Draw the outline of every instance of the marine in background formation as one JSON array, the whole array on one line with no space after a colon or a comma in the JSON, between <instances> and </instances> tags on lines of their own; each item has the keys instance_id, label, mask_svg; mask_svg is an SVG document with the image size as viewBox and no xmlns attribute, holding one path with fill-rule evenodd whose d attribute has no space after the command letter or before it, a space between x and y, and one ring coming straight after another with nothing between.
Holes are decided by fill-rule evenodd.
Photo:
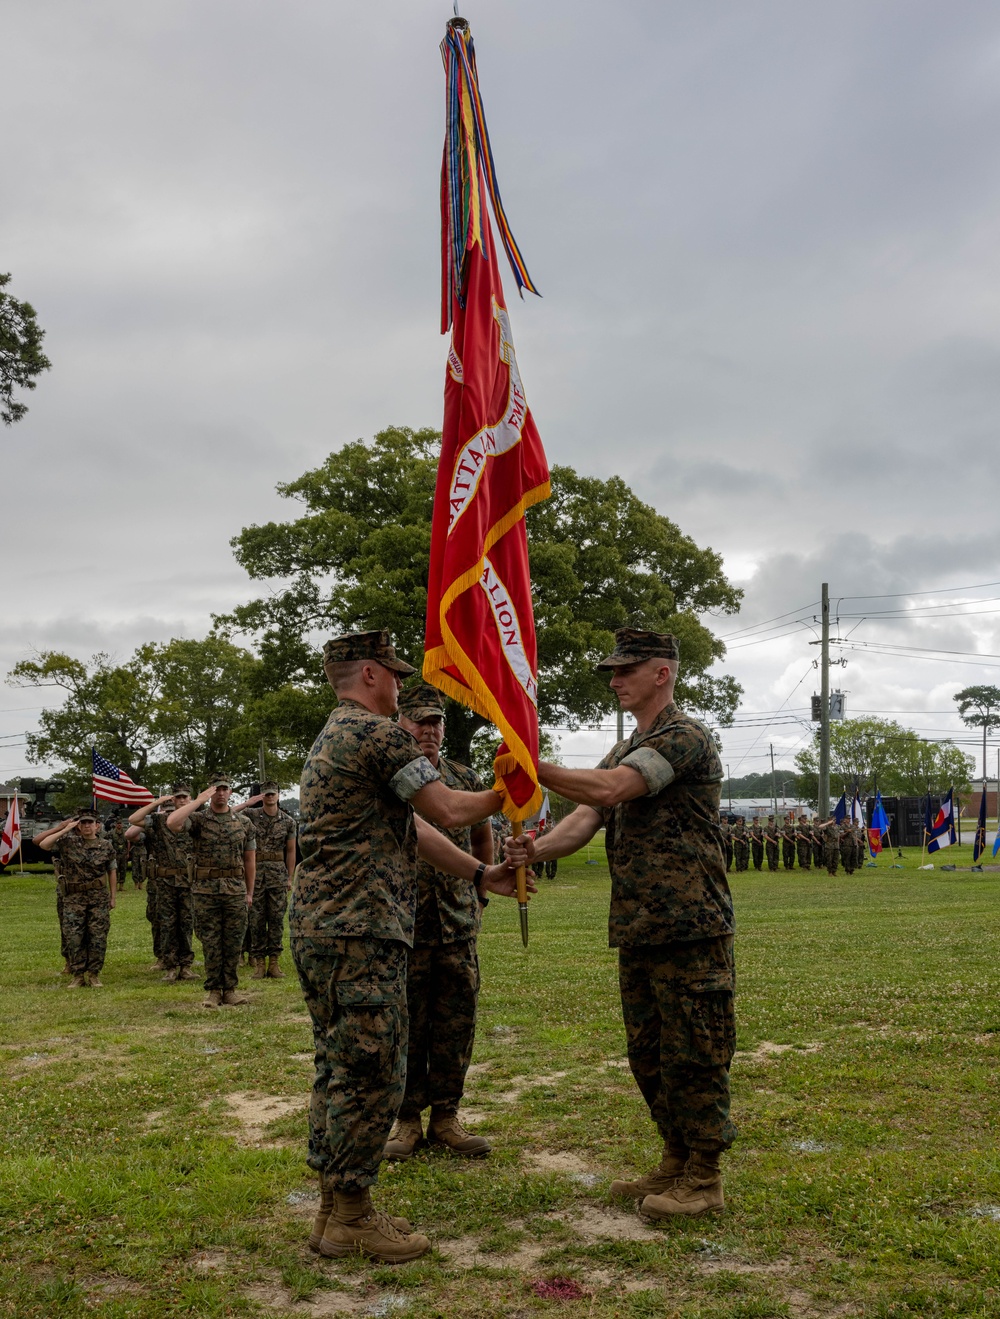
<instances>
[{"instance_id":1,"label":"marine in background formation","mask_svg":"<svg viewBox=\"0 0 1000 1319\"><path fill-rule=\"evenodd\" d=\"M732 827L724 813L720 811L719 820L720 828L725 856L727 873L731 870L733 862L733 852Z\"/></svg>"},{"instance_id":2,"label":"marine in background formation","mask_svg":"<svg viewBox=\"0 0 1000 1319\"><path fill-rule=\"evenodd\" d=\"M185 823L180 832L175 832L167 826L168 815L191 801L191 788L186 783L173 784L171 793L141 807L131 814L129 834L135 853L141 849L146 853L147 915L154 928L154 950L167 982L193 980L193 912L190 869L192 854L190 825Z\"/></svg>"},{"instance_id":3,"label":"marine in background formation","mask_svg":"<svg viewBox=\"0 0 1000 1319\"><path fill-rule=\"evenodd\" d=\"M283 943L285 915L296 863L296 825L292 817L279 806L280 785L271 779L261 784L261 793L233 810L244 812L256 831L257 848L254 898L249 917L250 959L253 979L285 978L280 966Z\"/></svg>"},{"instance_id":4,"label":"marine in background formation","mask_svg":"<svg viewBox=\"0 0 1000 1319\"><path fill-rule=\"evenodd\" d=\"M787 816L781 830L782 863L785 870L792 870L795 864L796 850L796 831L794 813L790 812Z\"/></svg>"},{"instance_id":5,"label":"marine in background formation","mask_svg":"<svg viewBox=\"0 0 1000 1319\"><path fill-rule=\"evenodd\" d=\"M747 871L749 855L750 839L746 829L746 823L744 817L739 817L733 826L732 837L733 850L735 869L738 873Z\"/></svg>"},{"instance_id":6,"label":"marine in background formation","mask_svg":"<svg viewBox=\"0 0 1000 1319\"><path fill-rule=\"evenodd\" d=\"M480 979L477 945L483 899L469 882L435 869L429 861L419 860L417 867L417 905L412 948L407 959L407 1002L409 1025L405 1093L385 1150L388 1159L408 1159L423 1140L422 1112L430 1107L427 1140L465 1158L489 1154L490 1141L465 1129L457 1118L473 1050ZM440 691L423 682L400 692L398 722L415 740L448 789L483 794L484 786L473 770L441 754L446 716ZM494 865L493 823L489 819L456 828L436 827L459 848L485 866Z\"/></svg>"},{"instance_id":7,"label":"marine in background formation","mask_svg":"<svg viewBox=\"0 0 1000 1319\"><path fill-rule=\"evenodd\" d=\"M778 828L774 814L767 816L767 821L764 831L764 844L768 870L773 872L779 869L779 853L780 841Z\"/></svg>"},{"instance_id":8,"label":"marine in background formation","mask_svg":"<svg viewBox=\"0 0 1000 1319\"><path fill-rule=\"evenodd\" d=\"M100 975L106 956L111 910L115 907L117 884L117 864L114 847L108 838L100 836L100 820L94 812L81 810L79 817L46 834L38 845L59 858L59 882L63 897L62 919L67 959L71 976L70 987L102 987Z\"/></svg>"},{"instance_id":9,"label":"marine in background formation","mask_svg":"<svg viewBox=\"0 0 1000 1319\"><path fill-rule=\"evenodd\" d=\"M758 871L762 869L764 857L764 835L759 817L755 817L751 824L749 832L751 851L754 869Z\"/></svg>"},{"instance_id":10,"label":"marine in background formation","mask_svg":"<svg viewBox=\"0 0 1000 1319\"><path fill-rule=\"evenodd\" d=\"M813 851L813 833L809 824L808 818L804 813L800 815L796 833L797 858L800 869L811 870Z\"/></svg>"},{"instance_id":11,"label":"marine in background formation","mask_svg":"<svg viewBox=\"0 0 1000 1319\"><path fill-rule=\"evenodd\" d=\"M206 1007L233 1006L249 1003L249 998L237 991L239 960L254 892L256 839L253 823L230 809L231 781L227 776L217 775L210 787L168 815L167 827L178 835L188 823L192 842L192 897L194 929L202 943L205 972ZM208 811L198 809L207 803Z\"/></svg>"}]
</instances>

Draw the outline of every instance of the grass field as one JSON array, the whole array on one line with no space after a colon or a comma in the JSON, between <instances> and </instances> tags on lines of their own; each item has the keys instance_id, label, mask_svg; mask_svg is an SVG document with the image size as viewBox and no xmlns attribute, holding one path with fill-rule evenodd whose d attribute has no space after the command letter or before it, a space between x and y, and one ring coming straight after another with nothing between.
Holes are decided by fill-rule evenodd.
<instances>
[{"instance_id":1,"label":"grass field","mask_svg":"<svg viewBox=\"0 0 1000 1319\"><path fill-rule=\"evenodd\" d=\"M252 1007L208 1013L198 984L164 985L153 971L143 894L129 887L115 910L103 991L68 991L60 975L52 877L0 878L0 917L4 929L0 1189L0 1315L162 1317L176 1315L571 1316L708 1319L765 1319L769 1316L1000 1316L1000 1125L997 925L1000 873L918 872L919 854L847 877L801 872L732 876L738 911L738 1054L733 1069L734 1106L741 1137L726 1162L727 1211L722 1217L651 1227L606 1194L612 1176L645 1168L658 1157L653 1130L625 1066L614 957L605 945L609 879L600 851L601 863L563 862L531 906L531 947L521 950L514 904L491 902L481 943L483 989L476 1057L466 1099L469 1121L495 1144L489 1161L465 1163L434 1155L386 1168L376 1196L433 1236L433 1255L400 1269L318 1260L304 1247L317 1189L303 1161L312 1040L294 978L251 986ZM968 847L940 858L968 866Z\"/></svg>"}]
</instances>

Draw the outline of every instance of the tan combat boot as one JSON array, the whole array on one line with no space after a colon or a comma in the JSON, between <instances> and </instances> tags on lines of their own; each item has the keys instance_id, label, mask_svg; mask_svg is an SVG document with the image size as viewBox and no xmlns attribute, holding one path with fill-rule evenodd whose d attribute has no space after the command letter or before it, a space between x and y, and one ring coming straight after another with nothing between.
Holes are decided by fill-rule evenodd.
<instances>
[{"instance_id":1,"label":"tan combat boot","mask_svg":"<svg viewBox=\"0 0 1000 1319\"><path fill-rule=\"evenodd\" d=\"M278 955L269 955L266 974L268 978L278 979L285 978L285 974L280 968Z\"/></svg>"},{"instance_id":2,"label":"tan combat boot","mask_svg":"<svg viewBox=\"0 0 1000 1319\"><path fill-rule=\"evenodd\" d=\"M419 1115L414 1118L397 1118L384 1149L383 1158L392 1161L400 1161L410 1159L423 1140L423 1131Z\"/></svg>"},{"instance_id":3,"label":"tan combat boot","mask_svg":"<svg viewBox=\"0 0 1000 1319\"><path fill-rule=\"evenodd\" d=\"M89 972L85 974L85 980L88 986L94 988L99 988L104 986L97 972Z\"/></svg>"},{"instance_id":4,"label":"tan combat boot","mask_svg":"<svg viewBox=\"0 0 1000 1319\"><path fill-rule=\"evenodd\" d=\"M157 958L151 965L149 969L154 971L166 969L161 959Z\"/></svg>"},{"instance_id":5,"label":"tan combat boot","mask_svg":"<svg viewBox=\"0 0 1000 1319\"><path fill-rule=\"evenodd\" d=\"M611 1197L621 1197L633 1199L642 1199L649 1195L658 1195L672 1188L682 1176L689 1156L687 1148L679 1143L665 1142L661 1162L657 1168L635 1180L616 1179L611 1183L610 1192Z\"/></svg>"},{"instance_id":6,"label":"tan combat boot","mask_svg":"<svg viewBox=\"0 0 1000 1319\"><path fill-rule=\"evenodd\" d=\"M162 977L162 981L169 983L175 982L179 976L179 971L177 967L167 970L166 972Z\"/></svg>"},{"instance_id":7,"label":"tan combat boot","mask_svg":"<svg viewBox=\"0 0 1000 1319\"><path fill-rule=\"evenodd\" d=\"M655 1219L661 1219L681 1215L693 1216L724 1210L724 1199L721 1173L719 1167L720 1152L695 1151L691 1153L683 1175L672 1188L660 1195L647 1195L641 1204L641 1213Z\"/></svg>"},{"instance_id":8,"label":"tan combat boot","mask_svg":"<svg viewBox=\"0 0 1000 1319\"><path fill-rule=\"evenodd\" d=\"M325 1181L321 1176L321 1189L320 1206L314 1219L308 1243L310 1250L320 1253L321 1244L329 1219L335 1207L335 1188L326 1185ZM387 1216L394 1228L403 1233L410 1233L411 1225L405 1217Z\"/></svg>"},{"instance_id":9,"label":"tan combat boot","mask_svg":"<svg viewBox=\"0 0 1000 1319\"><path fill-rule=\"evenodd\" d=\"M196 976L189 966L178 968L176 979L179 981L191 981L196 979Z\"/></svg>"},{"instance_id":10,"label":"tan combat boot","mask_svg":"<svg viewBox=\"0 0 1000 1319\"><path fill-rule=\"evenodd\" d=\"M319 1253L326 1257L342 1257L359 1253L382 1263L391 1264L408 1262L424 1254L430 1247L430 1240L421 1234L399 1231L387 1216L373 1208L368 1188L358 1193L337 1192L334 1205L319 1247Z\"/></svg>"},{"instance_id":11,"label":"tan combat boot","mask_svg":"<svg viewBox=\"0 0 1000 1319\"><path fill-rule=\"evenodd\" d=\"M250 963L252 969L251 978L255 980L263 979L266 975L265 962L264 958L253 958Z\"/></svg>"},{"instance_id":12,"label":"tan combat boot","mask_svg":"<svg viewBox=\"0 0 1000 1319\"><path fill-rule=\"evenodd\" d=\"M222 991L218 990L210 990L207 993L202 1005L207 1008L216 1008L220 1007L222 1000Z\"/></svg>"},{"instance_id":13,"label":"tan combat boot","mask_svg":"<svg viewBox=\"0 0 1000 1319\"><path fill-rule=\"evenodd\" d=\"M64 965L62 969L61 974L66 975L72 975L71 970L68 959L64 959Z\"/></svg>"},{"instance_id":14,"label":"tan combat boot","mask_svg":"<svg viewBox=\"0 0 1000 1319\"><path fill-rule=\"evenodd\" d=\"M435 1117L433 1109L428 1132L428 1144L433 1145L443 1145L453 1154L463 1157L485 1157L491 1150L490 1142L483 1136L475 1135L464 1128L454 1114L439 1115Z\"/></svg>"},{"instance_id":15,"label":"tan combat boot","mask_svg":"<svg viewBox=\"0 0 1000 1319\"><path fill-rule=\"evenodd\" d=\"M238 1006L250 1004L250 998L246 995L234 990L226 990L222 995L221 1001L223 1005L230 1006Z\"/></svg>"},{"instance_id":16,"label":"tan combat boot","mask_svg":"<svg viewBox=\"0 0 1000 1319\"><path fill-rule=\"evenodd\" d=\"M67 987L71 989L86 987L86 981L84 975L80 974L77 974L72 976Z\"/></svg>"}]
</instances>

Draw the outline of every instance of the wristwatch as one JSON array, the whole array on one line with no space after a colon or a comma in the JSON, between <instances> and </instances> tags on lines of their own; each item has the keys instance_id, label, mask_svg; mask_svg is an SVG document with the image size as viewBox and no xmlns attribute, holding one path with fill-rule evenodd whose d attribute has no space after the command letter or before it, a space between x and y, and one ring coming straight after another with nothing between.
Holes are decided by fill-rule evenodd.
<instances>
[{"instance_id":1,"label":"wristwatch","mask_svg":"<svg viewBox=\"0 0 1000 1319\"><path fill-rule=\"evenodd\" d=\"M473 880L476 890L478 900L482 907L489 905L489 900L480 890L479 885L487 869L486 863L480 862Z\"/></svg>"}]
</instances>

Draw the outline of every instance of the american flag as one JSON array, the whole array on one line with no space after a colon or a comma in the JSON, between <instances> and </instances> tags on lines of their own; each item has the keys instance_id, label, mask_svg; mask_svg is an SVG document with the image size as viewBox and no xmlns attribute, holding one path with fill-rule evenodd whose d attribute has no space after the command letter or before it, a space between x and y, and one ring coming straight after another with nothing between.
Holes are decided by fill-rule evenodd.
<instances>
[{"instance_id":1,"label":"american flag","mask_svg":"<svg viewBox=\"0 0 1000 1319\"><path fill-rule=\"evenodd\" d=\"M129 775L97 753L96 748L92 748L93 775L92 784L92 793L95 798L113 802L141 805L154 800L153 794L148 790L134 783Z\"/></svg>"}]
</instances>

